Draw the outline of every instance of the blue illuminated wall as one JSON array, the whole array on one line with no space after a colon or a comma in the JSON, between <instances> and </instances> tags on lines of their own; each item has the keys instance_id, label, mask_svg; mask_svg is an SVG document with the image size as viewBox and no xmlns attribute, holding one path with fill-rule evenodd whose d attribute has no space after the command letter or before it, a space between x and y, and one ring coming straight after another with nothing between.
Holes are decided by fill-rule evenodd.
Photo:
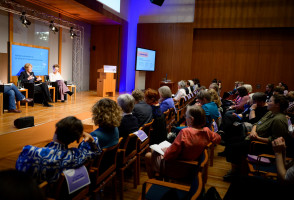
<instances>
[{"instance_id":1,"label":"blue illuminated wall","mask_svg":"<svg viewBox=\"0 0 294 200\"><path fill-rule=\"evenodd\" d=\"M137 33L137 25L139 21L139 17L141 13L146 12L146 8L151 8L145 5L150 4L150 0L141 0L139 1L135 0L130 0L129 9L128 19L128 23L127 28L126 28L121 31L126 31L122 42L123 43L125 44L122 51L122 62L120 74L120 82L119 91L121 92L125 92L123 91L129 92L133 90L135 86L135 57L136 53Z\"/></svg>"}]
</instances>

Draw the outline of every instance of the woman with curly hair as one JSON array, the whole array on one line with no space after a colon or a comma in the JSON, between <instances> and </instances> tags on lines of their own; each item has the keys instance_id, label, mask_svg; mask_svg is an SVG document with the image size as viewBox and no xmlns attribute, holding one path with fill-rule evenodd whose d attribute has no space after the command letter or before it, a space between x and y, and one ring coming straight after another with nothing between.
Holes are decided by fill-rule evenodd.
<instances>
[{"instance_id":1,"label":"woman with curly hair","mask_svg":"<svg viewBox=\"0 0 294 200\"><path fill-rule=\"evenodd\" d=\"M95 125L100 127L91 133L92 137L97 137L99 140L99 144L101 148L107 148L117 144L119 139L119 133L118 128L120 125L122 117L122 111L121 109L116 102L112 100L107 98L104 98L100 100L92 107L92 119Z\"/></svg>"}]
</instances>

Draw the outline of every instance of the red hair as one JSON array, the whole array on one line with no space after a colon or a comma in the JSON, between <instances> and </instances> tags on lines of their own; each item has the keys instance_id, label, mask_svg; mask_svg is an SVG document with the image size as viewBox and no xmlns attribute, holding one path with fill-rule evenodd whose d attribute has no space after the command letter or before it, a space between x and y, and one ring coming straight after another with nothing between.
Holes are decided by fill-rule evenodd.
<instances>
[{"instance_id":1,"label":"red hair","mask_svg":"<svg viewBox=\"0 0 294 200\"><path fill-rule=\"evenodd\" d=\"M150 105L157 104L159 99L159 95L158 91L150 88L148 88L145 92L144 94L145 96L146 103Z\"/></svg>"}]
</instances>

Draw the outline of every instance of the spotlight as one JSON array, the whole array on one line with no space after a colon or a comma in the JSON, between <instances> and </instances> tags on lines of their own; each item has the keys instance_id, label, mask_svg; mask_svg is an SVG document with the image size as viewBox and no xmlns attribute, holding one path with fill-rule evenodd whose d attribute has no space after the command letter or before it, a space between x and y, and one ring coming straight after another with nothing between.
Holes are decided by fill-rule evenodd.
<instances>
[{"instance_id":1,"label":"spotlight","mask_svg":"<svg viewBox=\"0 0 294 200\"><path fill-rule=\"evenodd\" d=\"M77 36L73 29L73 27L71 27L70 30L70 35L71 39L74 39L75 36Z\"/></svg>"},{"instance_id":2,"label":"spotlight","mask_svg":"<svg viewBox=\"0 0 294 200\"><path fill-rule=\"evenodd\" d=\"M26 17L26 13L24 12L22 12L22 14L20 18L21 21L24 27L28 28L28 25L32 24L31 23Z\"/></svg>"},{"instance_id":3,"label":"spotlight","mask_svg":"<svg viewBox=\"0 0 294 200\"><path fill-rule=\"evenodd\" d=\"M53 21L51 21L49 27L50 29L54 34L59 31L57 27L55 26Z\"/></svg>"}]
</instances>

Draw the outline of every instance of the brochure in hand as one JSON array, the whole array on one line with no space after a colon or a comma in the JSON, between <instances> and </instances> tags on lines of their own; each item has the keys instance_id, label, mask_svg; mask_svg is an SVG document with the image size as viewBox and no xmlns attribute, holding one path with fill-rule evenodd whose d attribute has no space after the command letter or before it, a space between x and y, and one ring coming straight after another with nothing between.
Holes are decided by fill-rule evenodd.
<instances>
[{"instance_id":1,"label":"brochure in hand","mask_svg":"<svg viewBox=\"0 0 294 200\"><path fill-rule=\"evenodd\" d=\"M171 143L167 141L164 141L159 144L154 144L150 146L150 148L159 153L162 155L164 155L164 151L163 153L162 148L168 148L171 144Z\"/></svg>"}]
</instances>

